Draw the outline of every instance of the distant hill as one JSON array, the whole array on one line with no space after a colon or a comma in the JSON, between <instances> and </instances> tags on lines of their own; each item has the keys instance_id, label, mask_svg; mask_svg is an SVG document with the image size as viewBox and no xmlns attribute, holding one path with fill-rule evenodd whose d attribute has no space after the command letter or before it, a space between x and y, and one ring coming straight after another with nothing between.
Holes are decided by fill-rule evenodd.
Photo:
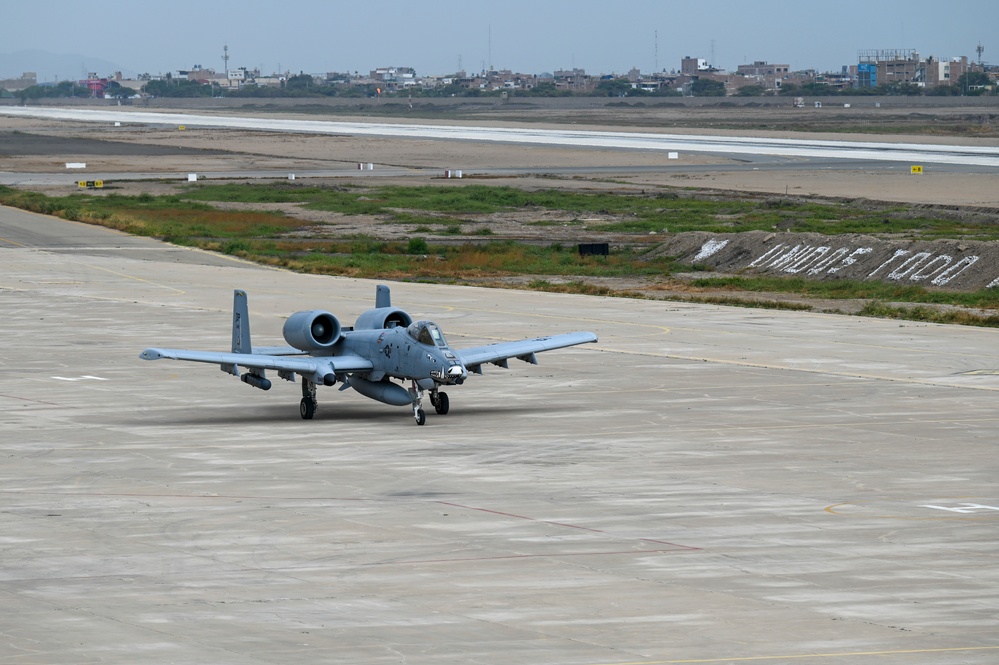
<instances>
[{"instance_id":1,"label":"distant hill","mask_svg":"<svg viewBox=\"0 0 999 665\"><path fill-rule=\"evenodd\" d=\"M123 68L120 64L98 58L77 54L59 54L38 50L22 50L11 53L0 53L0 79L19 78L23 72L36 72L38 83L68 80L79 80L86 78L87 72L95 72L102 76L110 76L117 71L122 71L126 77L134 76L134 72Z\"/></svg>"}]
</instances>

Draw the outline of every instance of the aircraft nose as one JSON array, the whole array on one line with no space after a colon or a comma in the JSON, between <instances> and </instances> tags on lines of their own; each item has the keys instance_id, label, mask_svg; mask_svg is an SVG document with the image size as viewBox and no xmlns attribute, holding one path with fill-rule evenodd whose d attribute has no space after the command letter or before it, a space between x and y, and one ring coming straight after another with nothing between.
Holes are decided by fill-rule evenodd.
<instances>
[{"instance_id":1,"label":"aircraft nose","mask_svg":"<svg viewBox=\"0 0 999 665\"><path fill-rule=\"evenodd\" d=\"M457 364L451 366L448 371L449 378L459 384L467 377L467 371L464 366Z\"/></svg>"}]
</instances>

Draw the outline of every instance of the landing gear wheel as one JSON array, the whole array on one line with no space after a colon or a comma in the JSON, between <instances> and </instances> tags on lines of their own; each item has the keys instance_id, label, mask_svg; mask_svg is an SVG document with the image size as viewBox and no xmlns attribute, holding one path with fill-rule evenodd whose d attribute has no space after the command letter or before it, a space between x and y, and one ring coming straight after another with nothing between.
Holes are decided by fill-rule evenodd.
<instances>
[{"instance_id":1,"label":"landing gear wheel","mask_svg":"<svg viewBox=\"0 0 999 665\"><path fill-rule=\"evenodd\" d=\"M302 419L309 420L314 417L316 409L316 403L312 400L304 396L300 403L300 414Z\"/></svg>"},{"instance_id":2,"label":"landing gear wheel","mask_svg":"<svg viewBox=\"0 0 999 665\"><path fill-rule=\"evenodd\" d=\"M437 414L442 415L448 414L449 408L449 399L447 394L443 392L438 392L436 399L431 400L436 410Z\"/></svg>"},{"instance_id":3,"label":"landing gear wheel","mask_svg":"<svg viewBox=\"0 0 999 665\"><path fill-rule=\"evenodd\" d=\"M426 420L426 415L423 409L418 409L415 413L415 418L417 425L421 426L425 424Z\"/></svg>"}]
</instances>

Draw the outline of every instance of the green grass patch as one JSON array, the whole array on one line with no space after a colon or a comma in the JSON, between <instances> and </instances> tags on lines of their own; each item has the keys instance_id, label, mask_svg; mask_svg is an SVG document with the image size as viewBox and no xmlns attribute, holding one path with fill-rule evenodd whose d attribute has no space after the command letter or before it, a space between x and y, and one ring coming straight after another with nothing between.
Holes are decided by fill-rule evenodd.
<instances>
[{"instance_id":1,"label":"green grass patch","mask_svg":"<svg viewBox=\"0 0 999 665\"><path fill-rule=\"evenodd\" d=\"M344 214L376 216L385 221L427 226L474 221L468 217L514 211L558 211L574 218L570 223L582 225L588 216L615 216L619 221L588 224L592 230L619 233L682 232L686 231L727 232L776 229L833 235L845 233L878 234L908 234L928 239L966 237L999 240L999 224L970 221L945 215L938 216L914 215L908 206L804 200L775 197L708 195L681 189L662 189L646 194L627 192L600 192L550 189L530 191L509 187L473 185L342 187L320 187L288 183L263 184L200 184L190 186L181 197L153 197L146 205L188 206L215 201L251 203L299 203L307 208ZM540 220L527 223L561 225L567 223Z\"/></svg>"},{"instance_id":2,"label":"green grass patch","mask_svg":"<svg viewBox=\"0 0 999 665\"><path fill-rule=\"evenodd\" d=\"M898 285L872 281L842 280L829 281L809 280L798 277L752 277L728 276L699 278L689 281L692 286L709 289L720 289L757 292L794 293L818 298L839 299L856 299L933 304L945 304L984 309L999 309L999 289L984 289L973 292L962 292L937 289L931 290L920 286Z\"/></svg>"},{"instance_id":3,"label":"green grass patch","mask_svg":"<svg viewBox=\"0 0 999 665\"><path fill-rule=\"evenodd\" d=\"M966 325L986 327L999 327L999 315L990 314L986 315L957 309L944 309L922 306L911 307L890 305L882 302L873 302L866 305L859 313L864 316L925 322Z\"/></svg>"}]
</instances>

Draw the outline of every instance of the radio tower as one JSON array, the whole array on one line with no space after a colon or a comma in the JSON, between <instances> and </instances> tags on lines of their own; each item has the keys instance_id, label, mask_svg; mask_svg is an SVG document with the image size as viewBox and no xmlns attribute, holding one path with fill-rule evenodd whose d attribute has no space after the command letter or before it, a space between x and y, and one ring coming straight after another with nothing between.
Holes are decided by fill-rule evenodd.
<instances>
[{"instance_id":1,"label":"radio tower","mask_svg":"<svg viewBox=\"0 0 999 665\"><path fill-rule=\"evenodd\" d=\"M228 79L228 60L229 62L228 48L227 43L224 47L224 56L223 54L224 67L226 79Z\"/></svg>"},{"instance_id":2,"label":"radio tower","mask_svg":"<svg viewBox=\"0 0 999 665\"><path fill-rule=\"evenodd\" d=\"M982 59L982 55L984 51L984 46L980 43L976 46L976 50L978 57L979 64L981 67L983 63Z\"/></svg>"}]
</instances>

